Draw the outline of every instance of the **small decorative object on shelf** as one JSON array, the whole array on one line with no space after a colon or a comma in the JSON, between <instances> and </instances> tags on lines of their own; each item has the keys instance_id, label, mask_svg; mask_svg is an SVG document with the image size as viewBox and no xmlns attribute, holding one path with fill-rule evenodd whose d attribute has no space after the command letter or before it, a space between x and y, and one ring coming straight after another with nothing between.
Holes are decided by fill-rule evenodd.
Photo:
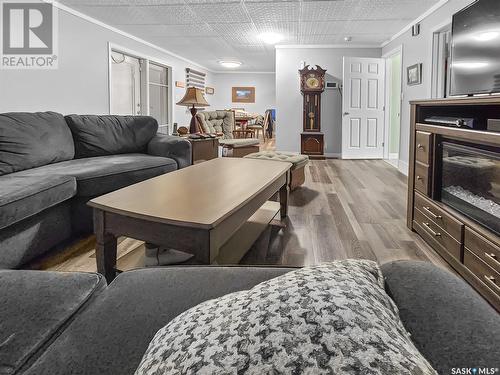
<instances>
[{"instance_id":1,"label":"small decorative object on shelf","mask_svg":"<svg viewBox=\"0 0 500 375\"><path fill-rule=\"evenodd\" d=\"M320 113L321 115L321 95L324 90L325 84L324 78L326 71L317 65L314 69L307 64L303 69L299 70L300 78L300 86L303 97L303 133L301 133L301 153L311 157L324 158L324 136L321 130Z\"/></svg>"},{"instance_id":2,"label":"small decorative object on shelf","mask_svg":"<svg viewBox=\"0 0 500 375\"><path fill-rule=\"evenodd\" d=\"M177 131L180 136L186 136L184 135L188 134L189 130L187 127L183 126L179 127Z\"/></svg>"},{"instance_id":3,"label":"small decorative object on shelf","mask_svg":"<svg viewBox=\"0 0 500 375\"><path fill-rule=\"evenodd\" d=\"M179 124L175 123L173 125L173 130L172 134L173 136L177 136L179 135L178 130L178 125Z\"/></svg>"},{"instance_id":4,"label":"small decorative object on shelf","mask_svg":"<svg viewBox=\"0 0 500 375\"><path fill-rule=\"evenodd\" d=\"M203 94L203 90L195 87L188 87L184 96L177 104L184 106L191 107L190 111L192 116L189 132L192 134L199 133L203 133L201 126L198 121L196 117L197 109L196 107L205 107L210 105L206 100Z\"/></svg>"}]
</instances>

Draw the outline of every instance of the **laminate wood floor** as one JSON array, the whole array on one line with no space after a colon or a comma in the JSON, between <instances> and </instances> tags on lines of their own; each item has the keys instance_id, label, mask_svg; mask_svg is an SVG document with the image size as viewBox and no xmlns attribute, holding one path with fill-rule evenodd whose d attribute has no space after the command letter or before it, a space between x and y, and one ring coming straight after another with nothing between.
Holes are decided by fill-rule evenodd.
<instances>
[{"instance_id":1,"label":"laminate wood floor","mask_svg":"<svg viewBox=\"0 0 500 375\"><path fill-rule=\"evenodd\" d=\"M382 264L391 260L408 259L430 261L444 268L449 268L443 260L418 236L406 228L406 177L384 161L378 160L330 160L311 161L306 168L306 183L290 195L289 217L284 221L285 227L271 226L263 234L240 263L248 265L269 264L299 266L349 258L371 259ZM50 255L32 264L30 268L66 271L96 271L93 236L76 242L54 255ZM118 247L118 268L125 270L143 266L144 247L142 242L127 238L121 238Z\"/></svg>"}]
</instances>

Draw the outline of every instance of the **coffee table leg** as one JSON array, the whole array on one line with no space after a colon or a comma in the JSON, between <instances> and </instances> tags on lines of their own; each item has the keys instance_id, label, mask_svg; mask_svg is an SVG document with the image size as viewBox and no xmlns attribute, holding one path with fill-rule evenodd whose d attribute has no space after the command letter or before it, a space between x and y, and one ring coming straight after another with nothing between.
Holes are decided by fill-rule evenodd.
<instances>
[{"instance_id":1,"label":"coffee table leg","mask_svg":"<svg viewBox=\"0 0 500 375\"><path fill-rule=\"evenodd\" d=\"M96 237L96 255L97 271L103 275L109 284L116 276L117 245L117 240L115 236L106 232L104 216L104 212L94 208L94 229Z\"/></svg>"},{"instance_id":2,"label":"coffee table leg","mask_svg":"<svg viewBox=\"0 0 500 375\"><path fill-rule=\"evenodd\" d=\"M280 207L280 211L281 219L287 218L288 214L288 206L289 190L289 186L288 181L286 184L282 186L279 192Z\"/></svg>"}]
</instances>

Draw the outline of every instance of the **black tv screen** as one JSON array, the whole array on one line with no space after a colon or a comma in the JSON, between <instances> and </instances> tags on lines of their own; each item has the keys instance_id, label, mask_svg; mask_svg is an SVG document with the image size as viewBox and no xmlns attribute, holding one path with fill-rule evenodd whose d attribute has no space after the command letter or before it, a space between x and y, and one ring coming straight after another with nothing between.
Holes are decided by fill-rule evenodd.
<instances>
[{"instance_id":1,"label":"black tv screen","mask_svg":"<svg viewBox=\"0 0 500 375\"><path fill-rule=\"evenodd\" d=\"M500 93L500 0L478 0L453 16L452 33L451 91L451 95L465 95L491 93Z\"/></svg>"}]
</instances>

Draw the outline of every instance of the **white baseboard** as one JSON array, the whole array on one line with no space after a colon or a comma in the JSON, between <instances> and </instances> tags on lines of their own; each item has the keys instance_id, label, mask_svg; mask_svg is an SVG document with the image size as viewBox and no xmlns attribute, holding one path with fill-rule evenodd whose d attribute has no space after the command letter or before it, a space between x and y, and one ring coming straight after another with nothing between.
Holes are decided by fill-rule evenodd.
<instances>
[{"instance_id":1,"label":"white baseboard","mask_svg":"<svg viewBox=\"0 0 500 375\"><path fill-rule=\"evenodd\" d=\"M397 169L398 169L398 159L383 159L384 161Z\"/></svg>"},{"instance_id":2,"label":"white baseboard","mask_svg":"<svg viewBox=\"0 0 500 375\"><path fill-rule=\"evenodd\" d=\"M398 170L406 176L408 176L409 164L407 162L400 160L399 161L398 166Z\"/></svg>"}]
</instances>

